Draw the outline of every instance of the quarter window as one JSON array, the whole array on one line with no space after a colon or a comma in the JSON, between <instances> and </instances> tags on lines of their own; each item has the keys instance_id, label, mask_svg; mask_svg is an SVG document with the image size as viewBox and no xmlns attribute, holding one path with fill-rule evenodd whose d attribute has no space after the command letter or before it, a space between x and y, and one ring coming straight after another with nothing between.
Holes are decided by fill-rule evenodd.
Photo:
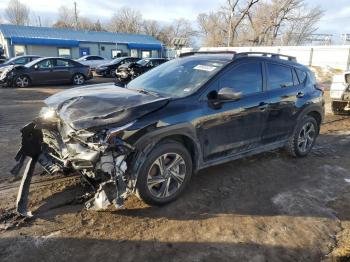
<instances>
[{"instance_id":1,"label":"quarter window","mask_svg":"<svg viewBox=\"0 0 350 262\"><path fill-rule=\"evenodd\" d=\"M303 83L305 81L307 74L305 72L298 69L296 69L296 70L298 77L300 83Z\"/></svg>"},{"instance_id":2,"label":"quarter window","mask_svg":"<svg viewBox=\"0 0 350 262\"><path fill-rule=\"evenodd\" d=\"M241 92L244 96L245 95L256 93L262 91L262 70L261 63L244 63L236 67L225 73L225 74L220 80L220 88L228 87L233 89L237 92Z\"/></svg>"},{"instance_id":3,"label":"quarter window","mask_svg":"<svg viewBox=\"0 0 350 262\"><path fill-rule=\"evenodd\" d=\"M268 62L267 66L267 70L268 78L269 89L273 90L274 89L289 87L294 85L292 73L291 68L275 64L269 64Z\"/></svg>"}]
</instances>

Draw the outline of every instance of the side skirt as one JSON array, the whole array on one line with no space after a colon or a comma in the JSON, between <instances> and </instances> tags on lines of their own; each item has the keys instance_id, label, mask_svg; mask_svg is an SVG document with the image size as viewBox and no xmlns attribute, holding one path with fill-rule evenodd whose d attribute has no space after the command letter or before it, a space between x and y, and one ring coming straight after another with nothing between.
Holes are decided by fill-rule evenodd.
<instances>
[{"instance_id":1,"label":"side skirt","mask_svg":"<svg viewBox=\"0 0 350 262\"><path fill-rule=\"evenodd\" d=\"M286 145L287 140L284 140L280 141L265 145L252 149L245 151L232 155L227 156L206 162L202 163L202 165L198 167L197 171L212 166L221 164L235 160L246 157L269 151L280 148Z\"/></svg>"}]
</instances>

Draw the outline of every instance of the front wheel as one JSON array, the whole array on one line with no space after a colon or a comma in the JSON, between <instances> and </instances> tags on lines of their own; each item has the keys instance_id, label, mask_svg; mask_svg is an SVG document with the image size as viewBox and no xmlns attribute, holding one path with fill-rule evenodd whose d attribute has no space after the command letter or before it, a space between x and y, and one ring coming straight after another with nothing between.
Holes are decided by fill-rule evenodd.
<instances>
[{"instance_id":1,"label":"front wheel","mask_svg":"<svg viewBox=\"0 0 350 262\"><path fill-rule=\"evenodd\" d=\"M190 154L182 144L174 141L166 141L155 146L155 147L144 161L140 169L140 172L137 179L136 190L138 197L148 204L153 205L163 205L176 200L186 187L190 180L192 172L192 162Z\"/></svg>"},{"instance_id":2,"label":"front wheel","mask_svg":"<svg viewBox=\"0 0 350 262\"><path fill-rule=\"evenodd\" d=\"M307 155L311 150L314 145L319 132L319 128L315 118L309 116L305 116L298 124L288 142L287 149L290 154L295 157L303 157Z\"/></svg>"},{"instance_id":3,"label":"front wheel","mask_svg":"<svg viewBox=\"0 0 350 262\"><path fill-rule=\"evenodd\" d=\"M17 76L14 81L14 86L20 88L25 88L29 86L30 82L30 81L29 77L24 75L19 75L21 76Z\"/></svg>"},{"instance_id":4,"label":"front wheel","mask_svg":"<svg viewBox=\"0 0 350 262\"><path fill-rule=\"evenodd\" d=\"M85 79L84 75L83 75L79 73L77 75L76 73L73 77L73 80L72 81L74 85L81 85L85 83Z\"/></svg>"}]
</instances>

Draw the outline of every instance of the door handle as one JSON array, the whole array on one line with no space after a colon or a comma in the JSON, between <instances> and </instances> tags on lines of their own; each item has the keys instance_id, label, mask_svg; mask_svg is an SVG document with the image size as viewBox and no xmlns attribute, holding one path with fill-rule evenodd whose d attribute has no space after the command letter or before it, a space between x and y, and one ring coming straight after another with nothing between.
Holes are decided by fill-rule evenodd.
<instances>
[{"instance_id":1,"label":"door handle","mask_svg":"<svg viewBox=\"0 0 350 262\"><path fill-rule=\"evenodd\" d=\"M298 98L302 98L304 96L304 92L301 91L297 93L296 97Z\"/></svg>"},{"instance_id":2,"label":"door handle","mask_svg":"<svg viewBox=\"0 0 350 262\"><path fill-rule=\"evenodd\" d=\"M267 103L263 102L261 102L258 107L261 111L265 111L267 109L268 105Z\"/></svg>"}]
</instances>

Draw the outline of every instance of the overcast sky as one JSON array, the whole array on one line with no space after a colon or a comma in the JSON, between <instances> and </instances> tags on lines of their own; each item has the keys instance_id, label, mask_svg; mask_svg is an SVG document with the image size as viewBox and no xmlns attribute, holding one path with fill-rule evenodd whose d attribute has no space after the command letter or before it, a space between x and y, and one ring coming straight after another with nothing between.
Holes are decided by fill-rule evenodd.
<instances>
[{"instance_id":1,"label":"overcast sky","mask_svg":"<svg viewBox=\"0 0 350 262\"><path fill-rule=\"evenodd\" d=\"M145 19L152 19L167 22L177 18L183 17L190 20L195 21L198 14L199 13L217 9L224 0L175 0L171 1L167 0L76 0L81 15L104 21L108 20L116 9L125 6L140 10ZM343 33L350 33L350 0L305 0L310 5L320 5L325 12L325 14L318 26L321 33L330 33L336 35ZM74 0L21 0L29 5L34 16L40 16L44 23L54 19L58 9L61 5L65 5L69 7L73 7ZM2 13L8 4L8 0L0 0L0 12Z\"/></svg>"}]
</instances>

